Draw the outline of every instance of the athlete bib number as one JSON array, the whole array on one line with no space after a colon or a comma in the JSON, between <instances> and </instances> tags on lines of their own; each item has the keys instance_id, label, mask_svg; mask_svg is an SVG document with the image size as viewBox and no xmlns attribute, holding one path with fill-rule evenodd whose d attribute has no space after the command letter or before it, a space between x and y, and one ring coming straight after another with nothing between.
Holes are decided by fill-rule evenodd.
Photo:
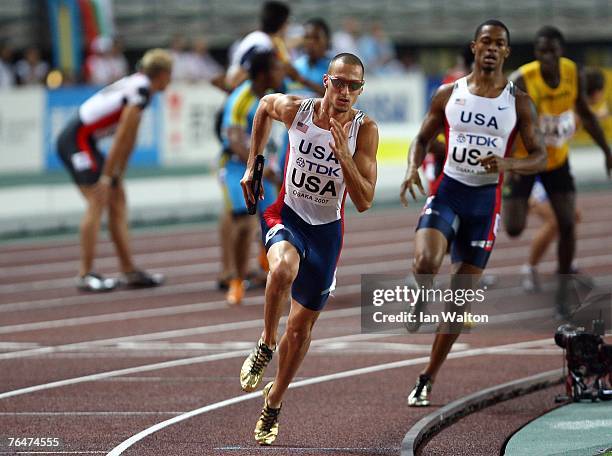
<instances>
[{"instance_id":1,"label":"athlete bib number","mask_svg":"<svg viewBox=\"0 0 612 456\"><path fill-rule=\"evenodd\" d=\"M569 110L559 115L552 115L540 114L539 123L541 131L544 137L545 144L548 146L557 147L561 147L574 135L576 128L575 117L573 111Z\"/></svg>"}]
</instances>

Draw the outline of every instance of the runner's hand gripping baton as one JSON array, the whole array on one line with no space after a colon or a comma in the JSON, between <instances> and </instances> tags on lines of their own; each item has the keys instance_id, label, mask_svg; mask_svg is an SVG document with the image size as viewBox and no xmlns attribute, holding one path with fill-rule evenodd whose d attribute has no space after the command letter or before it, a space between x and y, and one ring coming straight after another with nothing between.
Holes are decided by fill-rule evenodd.
<instances>
[{"instance_id":1,"label":"runner's hand gripping baton","mask_svg":"<svg viewBox=\"0 0 612 456\"><path fill-rule=\"evenodd\" d=\"M264 165L264 159L263 155L258 154L255 159L254 172L253 171L252 190L254 197L255 203L248 202L247 206L247 210L249 215L254 215L256 212L262 186L262 181Z\"/></svg>"}]
</instances>

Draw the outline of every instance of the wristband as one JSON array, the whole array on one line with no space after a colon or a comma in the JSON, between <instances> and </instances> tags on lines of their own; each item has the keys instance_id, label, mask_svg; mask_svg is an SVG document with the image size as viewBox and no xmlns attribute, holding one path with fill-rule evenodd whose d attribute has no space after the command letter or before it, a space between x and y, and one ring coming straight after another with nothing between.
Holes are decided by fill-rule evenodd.
<instances>
[{"instance_id":1,"label":"wristband","mask_svg":"<svg viewBox=\"0 0 612 456\"><path fill-rule=\"evenodd\" d=\"M110 176L106 175L101 175L98 181L102 184L106 185L110 185L112 183L112 179Z\"/></svg>"}]
</instances>

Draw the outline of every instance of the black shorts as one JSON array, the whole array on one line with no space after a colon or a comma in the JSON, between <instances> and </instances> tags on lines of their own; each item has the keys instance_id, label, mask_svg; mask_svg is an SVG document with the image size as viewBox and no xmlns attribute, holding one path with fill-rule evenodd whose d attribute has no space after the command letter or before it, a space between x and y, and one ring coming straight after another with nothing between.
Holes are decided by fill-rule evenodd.
<instances>
[{"instance_id":1,"label":"black shorts","mask_svg":"<svg viewBox=\"0 0 612 456\"><path fill-rule=\"evenodd\" d=\"M561 167L548 171L542 172L536 175L515 175L510 178L506 178L504 182L503 197L509 199L528 199L531 193L536 177L537 176L540 180L548 195L559 193L575 193L575 183L569 167L569 162L567 159Z\"/></svg>"},{"instance_id":2,"label":"black shorts","mask_svg":"<svg viewBox=\"0 0 612 456\"><path fill-rule=\"evenodd\" d=\"M94 137L87 130L79 119L75 116L64 128L59 135L57 142L58 155L71 175L77 185L92 185L97 182L101 174L104 164L104 155L99 151Z\"/></svg>"}]
</instances>

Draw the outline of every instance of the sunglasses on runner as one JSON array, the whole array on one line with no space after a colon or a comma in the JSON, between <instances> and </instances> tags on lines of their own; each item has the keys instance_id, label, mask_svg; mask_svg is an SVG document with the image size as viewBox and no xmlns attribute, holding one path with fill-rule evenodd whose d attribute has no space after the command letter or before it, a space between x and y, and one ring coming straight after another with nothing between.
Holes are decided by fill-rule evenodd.
<instances>
[{"instance_id":1,"label":"sunglasses on runner","mask_svg":"<svg viewBox=\"0 0 612 456\"><path fill-rule=\"evenodd\" d=\"M345 80L345 79L329 75L327 75L332 84L335 89L342 90L346 86L348 87L349 91L353 92L358 90L363 87L365 81L361 80Z\"/></svg>"}]
</instances>

